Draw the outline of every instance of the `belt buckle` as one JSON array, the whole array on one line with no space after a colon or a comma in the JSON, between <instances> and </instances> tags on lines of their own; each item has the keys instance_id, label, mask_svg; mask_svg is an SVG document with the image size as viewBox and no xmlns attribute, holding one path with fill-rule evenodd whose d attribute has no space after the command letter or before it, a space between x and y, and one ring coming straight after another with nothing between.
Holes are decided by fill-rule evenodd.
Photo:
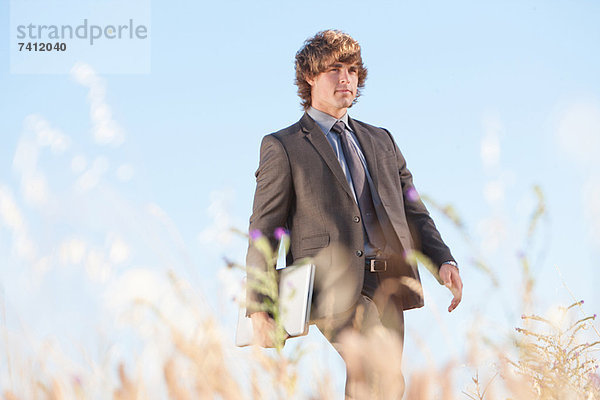
<instances>
[{"instance_id":1,"label":"belt buckle","mask_svg":"<svg viewBox=\"0 0 600 400\"><path fill-rule=\"evenodd\" d=\"M385 272L387 269L387 260L370 259L370 272Z\"/></svg>"}]
</instances>

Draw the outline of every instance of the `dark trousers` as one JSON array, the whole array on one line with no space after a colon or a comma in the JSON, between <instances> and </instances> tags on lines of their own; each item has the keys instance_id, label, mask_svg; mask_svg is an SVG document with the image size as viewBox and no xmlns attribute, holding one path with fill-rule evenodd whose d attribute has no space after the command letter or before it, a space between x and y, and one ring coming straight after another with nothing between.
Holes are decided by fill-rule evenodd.
<instances>
[{"instance_id":1,"label":"dark trousers","mask_svg":"<svg viewBox=\"0 0 600 400\"><path fill-rule=\"evenodd\" d=\"M347 312L330 318L314 321L318 328L339 353L346 365L346 399L360 400L367 399L383 399L387 400L401 399L404 391L404 380L401 370L401 364L404 329L403 311L394 309L390 306L380 306L383 310L378 309L373 300L378 279L377 274L365 271L365 277L362 293L356 305Z\"/></svg>"}]
</instances>

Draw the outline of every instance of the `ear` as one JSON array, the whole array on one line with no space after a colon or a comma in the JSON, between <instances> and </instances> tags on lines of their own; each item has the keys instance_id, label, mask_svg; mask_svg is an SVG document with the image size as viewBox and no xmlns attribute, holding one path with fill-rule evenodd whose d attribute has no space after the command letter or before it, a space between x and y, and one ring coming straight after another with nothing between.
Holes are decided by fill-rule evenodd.
<instances>
[{"instance_id":1,"label":"ear","mask_svg":"<svg viewBox=\"0 0 600 400\"><path fill-rule=\"evenodd\" d=\"M311 87L314 86L315 81L314 77L310 77L306 76L305 79L306 81Z\"/></svg>"}]
</instances>

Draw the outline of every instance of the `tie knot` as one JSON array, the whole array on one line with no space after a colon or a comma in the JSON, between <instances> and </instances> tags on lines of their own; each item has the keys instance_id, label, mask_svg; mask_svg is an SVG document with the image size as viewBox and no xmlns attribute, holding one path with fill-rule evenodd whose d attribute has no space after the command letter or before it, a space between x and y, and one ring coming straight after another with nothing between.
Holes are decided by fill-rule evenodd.
<instances>
[{"instance_id":1,"label":"tie knot","mask_svg":"<svg viewBox=\"0 0 600 400\"><path fill-rule=\"evenodd\" d=\"M342 121L337 121L330 130L339 135L340 135L344 132L346 127L344 122Z\"/></svg>"}]
</instances>

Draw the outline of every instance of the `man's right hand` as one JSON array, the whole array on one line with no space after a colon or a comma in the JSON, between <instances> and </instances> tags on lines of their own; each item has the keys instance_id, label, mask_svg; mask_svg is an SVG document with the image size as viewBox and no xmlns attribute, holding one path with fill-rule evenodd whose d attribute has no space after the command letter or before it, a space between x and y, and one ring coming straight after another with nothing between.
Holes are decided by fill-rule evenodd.
<instances>
[{"instance_id":1,"label":"man's right hand","mask_svg":"<svg viewBox=\"0 0 600 400\"><path fill-rule=\"evenodd\" d=\"M269 348L275 347L275 338L276 324L273 318L270 317L267 312L262 311L253 313L250 315L253 327L253 343L262 347Z\"/></svg>"}]
</instances>

